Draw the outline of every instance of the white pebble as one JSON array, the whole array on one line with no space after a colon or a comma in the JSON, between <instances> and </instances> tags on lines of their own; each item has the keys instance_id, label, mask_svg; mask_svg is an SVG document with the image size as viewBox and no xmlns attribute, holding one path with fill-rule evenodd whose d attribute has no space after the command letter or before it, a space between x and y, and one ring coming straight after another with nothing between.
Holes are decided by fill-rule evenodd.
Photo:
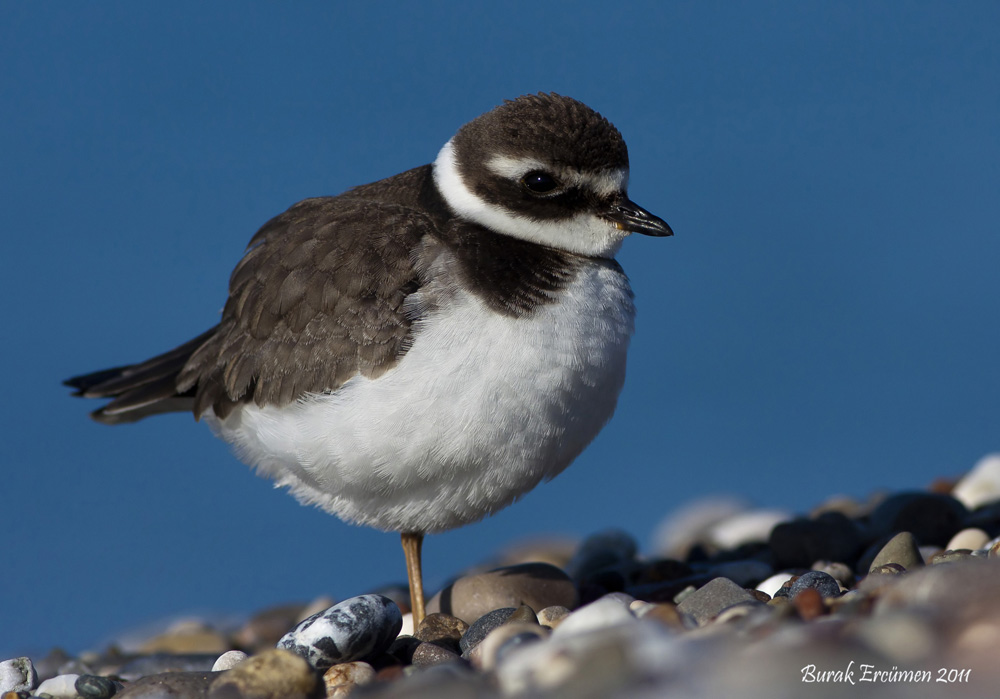
<instances>
[{"instance_id":1,"label":"white pebble","mask_svg":"<svg viewBox=\"0 0 1000 699\"><path fill-rule=\"evenodd\" d=\"M778 590L789 580L794 576L790 573L782 572L769 577L759 584L756 589L773 597Z\"/></svg>"},{"instance_id":2,"label":"white pebble","mask_svg":"<svg viewBox=\"0 0 1000 699\"><path fill-rule=\"evenodd\" d=\"M630 602L611 596L605 596L573 612L562 621L554 631L552 635L560 637L616 625L637 622L636 617L629 608Z\"/></svg>"},{"instance_id":3,"label":"white pebble","mask_svg":"<svg viewBox=\"0 0 1000 699\"><path fill-rule=\"evenodd\" d=\"M695 501L671 513L659 524L654 536L654 548L661 555L683 558L691 547L700 541L703 534L713 525L738 513L746 510L748 506L745 501L733 498L721 497L710 497Z\"/></svg>"},{"instance_id":4,"label":"white pebble","mask_svg":"<svg viewBox=\"0 0 1000 699\"><path fill-rule=\"evenodd\" d=\"M35 688L37 681L37 674L33 665L28 657L20 657L0 662L0 693L20 691L24 690L29 691Z\"/></svg>"},{"instance_id":5,"label":"white pebble","mask_svg":"<svg viewBox=\"0 0 1000 699\"><path fill-rule=\"evenodd\" d=\"M64 674L43 681L33 693L37 695L47 694L56 699L76 699L78 696L75 686L76 680L81 676L78 674Z\"/></svg>"},{"instance_id":6,"label":"white pebble","mask_svg":"<svg viewBox=\"0 0 1000 699\"><path fill-rule=\"evenodd\" d=\"M979 550L985 547L990 539L989 535L983 530L976 528L968 528L960 531L954 535L945 548L948 550L967 549L973 551Z\"/></svg>"},{"instance_id":7,"label":"white pebble","mask_svg":"<svg viewBox=\"0 0 1000 699\"><path fill-rule=\"evenodd\" d=\"M1000 454L991 454L982 459L956 484L951 494L971 510L990 502L1000 500Z\"/></svg>"},{"instance_id":8,"label":"white pebble","mask_svg":"<svg viewBox=\"0 0 1000 699\"><path fill-rule=\"evenodd\" d=\"M245 652L237 650L230 650L219 656L212 667L212 671L223 671L231 669L246 660L248 656Z\"/></svg>"},{"instance_id":9,"label":"white pebble","mask_svg":"<svg viewBox=\"0 0 1000 699\"><path fill-rule=\"evenodd\" d=\"M402 616L402 624L400 632L397 637L405 635L413 636L415 631L412 612L408 612Z\"/></svg>"}]
</instances>

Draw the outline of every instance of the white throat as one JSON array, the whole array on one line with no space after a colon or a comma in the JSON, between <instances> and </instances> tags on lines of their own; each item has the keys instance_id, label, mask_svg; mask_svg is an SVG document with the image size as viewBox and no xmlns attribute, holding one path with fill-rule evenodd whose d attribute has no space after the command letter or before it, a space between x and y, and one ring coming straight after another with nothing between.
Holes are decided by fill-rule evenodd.
<instances>
[{"instance_id":1,"label":"white throat","mask_svg":"<svg viewBox=\"0 0 1000 699\"><path fill-rule=\"evenodd\" d=\"M453 143L450 139L440 151L433 165L434 180L439 192L456 215L497 232L530 242L585 256L611 258L616 254L628 232L619 229L609 222L589 213L584 213L569 219L556 221L536 220L516 214L500 206L483 201L467 187L458 168Z\"/></svg>"}]
</instances>

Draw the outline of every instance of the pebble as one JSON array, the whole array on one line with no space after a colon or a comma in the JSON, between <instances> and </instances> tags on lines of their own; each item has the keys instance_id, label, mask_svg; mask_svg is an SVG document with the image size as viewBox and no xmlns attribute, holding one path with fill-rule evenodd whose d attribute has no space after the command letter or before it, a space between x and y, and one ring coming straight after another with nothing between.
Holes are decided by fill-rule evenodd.
<instances>
[{"instance_id":1,"label":"pebble","mask_svg":"<svg viewBox=\"0 0 1000 699\"><path fill-rule=\"evenodd\" d=\"M577 588L567 574L558 568L544 563L531 563L522 565L500 568L484 573L460 578L433 597L427 606L427 613L442 612L456 617L470 624L494 609L526 605L536 610L555 605L573 608L578 604Z\"/></svg>"},{"instance_id":2,"label":"pebble","mask_svg":"<svg viewBox=\"0 0 1000 699\"><path fill-rule=\"evenodd\" d=\"M210 627L200 620L185 620L174 624L164 633L148 640L139 647L139 652L146 654L158 653L181 654L218 654L226 651L230 646L228 639L222 634Z\"/></svg>"},{"instance_id":3,"label":"pebble","mask_svg":"<svg viewBox=\"0 0 1000 699\"><path fill-rule=\"evenodd\" d=\"M946 550L951 550L966 549L972 551L983 549L987 545L990 540L989 535L981 529L977 528L966 528L955 534L949 541L945 547Z\"/></svg>"},{"instance_id":4,"label":"pebble","mask_svg":"<svg viewBox=\"0 0 1000 699\"><path fill-rule=\"evenodd\" d=\"M76 699L77 695L76 686L76 682L80 676L76 674L64 674L46 680L40 683L34 691L35 694L40 695L46 694L55 699Z\"/></svg>"},{"instance_id":5,"label":"pebble","mask_svg":"<svg viewBox=\"0 0 1000 699\"><path fill-rule=\"evenodd\" d=\"M209 688L216 677L220 677L222 673L177 671L157 674L146 676L129 683L119 692L115 695L115 699L163 699L176 696L180 699L207 697Z\"/></svg>"},{"instance_id":6,"label":"pebble","mask_svg":"<svg viewBox=\"0 0 1000 699\"><path fill-rule=\"evenodd\" d=\"M630 608L631 600L616 596L608 595L597 600L573 612L559 624L553 633L561 637L563 636L588 632L611 626L636 623L636 618Z\"/></svg>"},{"instance_id":7,"label":"pebble","mask_svg":"<svg viewBox=\"0 0 1000 699\"><path fill-rule=\"evenodd\" d=\"M78 676L74 686L77 694L84 699L109 699L116 694L119 690L123 688L123 684L115 681L108 677L87 674Z\"/></svg>"},{"instance_id":8,"label":"pebble","mask_svg":"<svg viewBox=\"0 0 1000 699\"><path fill-rule=\"evenodd\" d=\"M909 571L914 570L924 565L922 556L919 551L915 537L909 532L903 531L891 538L879 551L870 565L869 569L880 568L888 564L896 564Z\"/></svg>"},{"instance_id":9,"label":"pebble","mask_svg":"<svg viewBox=\"0 0 1000 699\"><path fill-rule=\"evenodd\" d=\"M520 621L511 622L509 621L489 633L469 654L469 659L473 666L488 672L493 670L503 655L529 643L533 643L545 638L552 632L548 629L539 625Z\"/></svg>"},{"instance_id":10,"label":"pebble","mask_svg":"<svg viewBox=\"0 0 1000 699\"><path fill-rule=\"evenodd\" d=\"M219 675L210 685L209 699L238 697L245 699L307 699L315 690L317 683L317 677L312 667L303 657L287 650L275 649L265 651L249 658L236 667Z\"/></svg>"},{"instance_id":11,"label":"pebble","mask_svg":"<svg viewBox=\"0 0 1000 699\"><path fill-rule=\"evenodd\" d=\"M792 583L790 587L788 596L794 600L800 593L808 589L814 589L822 598L839 597L841 593L840 584L831 576L826 573L818 571L809 571L797 577Z\"/></svg>"},{"instance_id":12,"label":"pebble","mask_svg":"<svg viewBox=\"0 0 1000 699\"><path fill-rule=\"evenodd\" d=\"M911 492L902 492L886 498L871 514L870 522L876 535L887 535L905 531L910 533L923 545L931 545L944 546L962 527L968 513L964 505L952 496L939 493Z\"/></svg>"},{"instance_id":13,"label":"pebble","mask_svg":"<svg viewBox=\"0 0 1000 699\"><path fill-rule=\"evenodd\" d=\"M539 624L546 627L554 629L571 613L569 609L563 606L555 605L544 608L538 612L537 617Z\"/></svg>"},{"instance_id":14,"label":"pebble","mask_svg":"<svg viewBox=\"0 0 1000 699\"><path fill-rule=\"evenodd\" d=\"M849 566L842 562L818 561L812 565L812 570L818 571L826 573L835 579L843 588L849 588L853 586L856 576Z\"/></svg>"},{"instance_id":15,"label":"pebble","mask_svg":"<svg viewBox=\"0 0 1000 699\"><path fill-rule=\"evenodd\" d=\"M1000 454L992 454L983 458L966 474L959 481L953 489L951 495L971 510L975 509L987 504L1000 500Z\"/></svg>"},{"instance_id":16,"label":"pebble","mask_svg":"<svg viewBox=\"0 0 1000 699\"><path fill-rule=\"evenodd\" d=\"M0 662L0 693L27 690L32 690L38 685L38 678L36 670L29 657L19 657Z\"/></svg>"},{"instance_id":17,"label":"pebble","mask_svg":"<svg viewBox=\"0 0 1000 699\"><path fill-rule=\"evenodd\" d=\"M212 671L223 671L231 669L239 665L248 658L247 653L239 650L231 650L221 654L212 667Z\"/></svg>"},{"instance_id":18,"label":"pebble","mask_svg":"<svg viewBox=\"0 0 1000 699\"><path fill-rule=\"evenodd\" d=\"M747 559L735 561L727 561L709 568L707 572L714 577L726 577L742 587L752 587L773 574L773 569L771 565L763 561Z\"/></svg>"},{"instance_id":19,"label":"pebble","mask_svg":"<svg viewBox=\"0 0 1000 699\"><path fill-rule=\"evenodd\" d=\"M799 519L779 524L772 530L769 542L776 568L808 568L817 560L821 559L852 562L864 546L860 528L851 520L839 512L825 512L813 519Z\"/></svg>"},{"instance_id":20,"label":"pebble","mask_svg":"<svg viewBox=\"0 0 1000 699\"><path fill-rule=\"evenodd\" d=\"M422 642L417 646L412 655L412 665L419 667L429 667L446 663L459 661L463 660L461 654L449 647L430 642Z\"/></svg>"},{"instance_id":21,"label":"pebble","mask_svg":"<svg viewBox=\"0 0 1000 699\"><path fill-rule=\"evenodd\" d=\"M459 643L462 637L469 629L469 625L456 617L439 613L433 613L425 617L415 635L417 639L423 642L433 643L459 653Z\"/></svg>"},{"instance_id":22,"label":"pebble","mask_svg":"<svg viewBox=\"0 0 1000 699\"><path fill-rule=\"evenodd\" d=\"M339 697L346 696L356 687L365 685L370 683L375 679L376 673L371 665L362 661L354 661L333 666L324 672L323 681L327 697Z\"/></svg>"},{"instance_id":23,"label":"pebble","mask_svg":"<svg viewBox=\"0 0 1000 699\"><path fill-rule=\"evenodd\" d=\"M761 604L754 596L728 579L719 577L712 580L684 598L677 606L678 612L689 615L700 625L704 625L723 611L728 608L738 604Z\"/></svg>"},{"instance_id":24,"label":"pebble","mask_svg":"<svg viewBox=\"0 0 1000 699\"><path fill-rule=\"evenodd\" d=\"M463 655L466 656L492 631L507 622L517 608L511 607L505 607L496 609L476 619L461 638L459 644Z\"/></svg>"},{"instance_id":25,"label":"pebble","mask_svg":"<svg viewBox=\"0 0 1000 699\"><path fill-rule=\"evenodd\" d=\"M383 652L390 646L399 633L402 626L402 616L398 607L388 598L378 595L362 595L344 601L303 621L278 642L278 647L301 655L314 667L322 670L339 663L366 659Z\"/></svg>"}]
</instances>

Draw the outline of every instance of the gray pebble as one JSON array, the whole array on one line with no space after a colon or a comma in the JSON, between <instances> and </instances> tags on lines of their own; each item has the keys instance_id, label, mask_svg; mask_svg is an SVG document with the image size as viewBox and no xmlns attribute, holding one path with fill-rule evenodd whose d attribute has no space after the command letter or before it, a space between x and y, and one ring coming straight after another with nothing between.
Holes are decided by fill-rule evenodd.
<instances>
[{"instance_id":1,"label":"gray pebble","mask_svg":"<svg viewBox=\"0 0 1000 699\"><path fill-rule=\"evenodd\" d=\"M910 532L904 531L893 536L880 550L871 563L870 569L877 568L889 564L896 564L909 571L923 566L923 558L920 553L916 540Z\"/></svg>"},{"instance_id":2,"label":"gray pebble","mask_svg":"<svg viewBox=\"0 0 1000 699\"><path fill-rule=\"evenodd\" d=\"M412 655L412 665L419 667L431 667L445 663L461 661L461 656L453 650L431 642L422 642L417 646Z\"/></svg>"},{"instance_id":3,"label":"gray pebble","mask_svg":"<svg viewBox=\"0 0 1000 699\"><path fill-rule=\"evenodd\" d=\"M623 530L610 529L593 534L583 541L566 567L566 572L574 579L578 580L599 570L613 567L633 561L638 550L638 544L632 536Z\"/></svg>"},{"instance_id":4,"label":"gray pebble","mask_svg":"<svg viewBox=\"0 0 1000 699\"><path fill-rule=\"evenodd\" d=\"M388 648L396 638L402 626L402 616L398 607L389 598L379 595L361 595L344 601L303 621L278 642L277 647L294 652L303 657L316 669L325 669L335 664L366 659L377 655Z\"/></svg>"},{"instance_id":5,"label":"gray pebble","mask_svg":"<svg viewBox=\"0 0 1000 699\"><path fill-rule=\"evenodd\" d=\"M464 657L468 655L490 632L507 622L517 609L513 607L496 609L483 615L473 623L461 638L459 645Z\"/></svg>"},{"instance_id":6,"label":"gray pebble","mask_svg":"<svg viewBox=\"0 0 1000 699\"><path fill-rule=\"evenodd\" d=\"M691 616L702 626L727 608L742 603L761 604L753 595L726 578L719 577L712 580L684 598L677 606L678 611Z\"/></svg>"},{"instance_id":7,"label":"gray pebble","mask_svg":"<svg viewBox=\"0 0 1000 699\"><path fill-rule=\"evenodd\" d=\"M89 675L85 674L79 676L75 683L75 689L78 694L85 699L109 699L117 693L124 686L119 682L117 682L107 677L96 675Z\"/></svg>"},{"instance_id":8,"label":"gray pebble","mask_svg":"<svg viewBox=\"0 0 1000 699\"><path fill-rule=\"evenodd\" d=\"M826 573L818 571L810 571L797 577L790 587L788 593L789 597L793 598L800 592L806 589L815 589L823 598L838 597L841 595L840 584L831 576Z\"/></svg>"}]
</instances>

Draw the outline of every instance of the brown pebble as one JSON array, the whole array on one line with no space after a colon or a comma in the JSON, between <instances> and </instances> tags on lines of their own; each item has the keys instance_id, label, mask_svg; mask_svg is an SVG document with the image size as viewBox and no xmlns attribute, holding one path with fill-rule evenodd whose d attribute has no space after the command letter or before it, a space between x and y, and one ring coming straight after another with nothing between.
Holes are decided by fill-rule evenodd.
<instances>
[{"instance_id":1,"label":"brown pebble","mask_svg":"<svg viewBox=\"0 0 1000 699\"><path fill-rule=\"evenodd\" d=\"M562 606L550 606L539 611L537 615L538 623L543 626L554 629L570 614L570 610Z\"/></svg>"},{"instance_id":2,"label":"brown pebble","mask_svg":"<svg viewBox=\"0 0 1000 699\"><path fill-rule=\"evenodd\" d=\"M771 600L771 596L767 593L763 591L755 589L748 589L751 595L752 595L759 601L765 603L769 602Z\"/></svg>"},{"instance_id":3,"label":"brown pebble","mask_svg":"<svg viewBox=\"0 0 1000 699\"><path fill-rule=\"evenodd\" d=\"M369 663L361 661L354 661L335 665L326 670L323 677L327 697L339 697L348 695L355 687L370 683L374 680L376 672Z\"/></svg>"},{"instance_id":4,"label":"brown pebble","mask_svg":"<svg viewBox=\"0 0 1000 699\"><path fill-rule=\"evenodd\" d=\"M462 636L468 629L469 625L456 617L441 613L434 613L426 616L413 636L422 642L434 643L458 652L458 643Z\"/></svg>"},{"instance_id":5,"label":"brown pebble","mask_svg":"<svg viewBox=\"0 0 1000 699\"><path fill-rule=\"evenodd\" d=\"M306 698L312 695L316 687L318 679L313 669L305 659L289 651L278 649L272 649L251 657L232 669L222 673L212 683L208 693L209 697L227 697L238 696L257 699L281 698L285 699Z\"/></svg>"},{"instance_id":6,"label":"brown pebble","mask_svg":"<svg viewBox=\"0 0 1000 699\"><path fill-rule=\"evenodd\" d=\"M642 614L640 618L654 621L674 630L684 630L684 624L675 604L669 603L656 603L649 609Z\"/></svg>"},{"instance_id":7,"label":"brown pebble","mask_svg":"<svg viewBox=\"0 0 1000 699\"><path fill-rule=\"evenodd\" d=\"M800 618L805 621L809 621L822 615L825 611L825 609L822 596L819 591L813 588L807 588L800 591L794 598L792 602Z\"/></svg>"},{"instance_id":8,"label":"brown pebble","mask_svg":"<svg viewBox=\"0 0 1000 699\"><path fill-rule=\"evenodd\" d=\"M400 665L391 665L381 669L375 674L375 682L392 682L403 678L405 674L404 666Z\"/></svg>"}]
</instances>

